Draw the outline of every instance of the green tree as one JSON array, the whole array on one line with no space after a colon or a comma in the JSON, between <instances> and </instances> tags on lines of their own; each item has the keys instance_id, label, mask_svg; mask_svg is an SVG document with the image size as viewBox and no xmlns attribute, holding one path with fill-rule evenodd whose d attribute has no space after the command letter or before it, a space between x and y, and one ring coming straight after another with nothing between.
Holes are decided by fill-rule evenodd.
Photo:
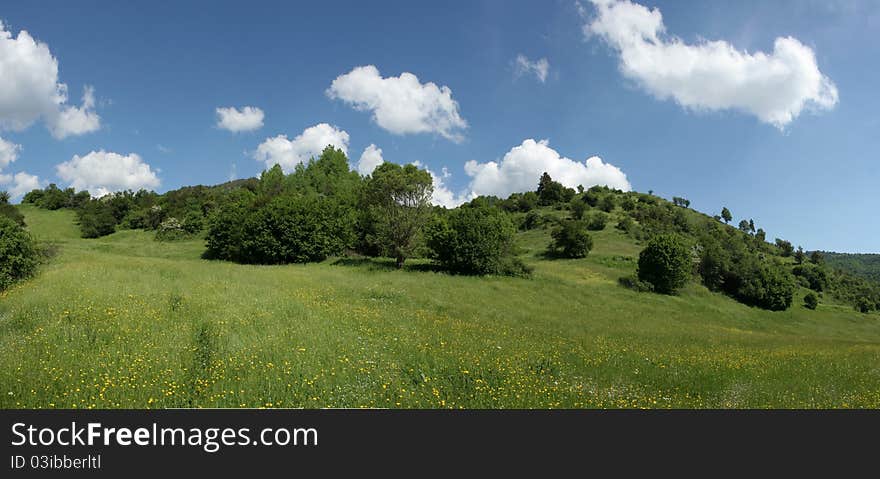
<instances>
[{"instance_id":1,"label":"green tree","mask_svg":"<svg viewBox=\"0 0 880 479\"><path fill-rule=\"evenodd\" d=\"M721 213L721 217L725 222L726 223L730 224L729 223L732 219L733 218L731 213L728 208L724 207Z\"/></svg>"},{"instance_id":2,"label":"green tree","mask_svg":"<svg viewBox=\"0 0 880 479\"><path fill-rule=\"evenodd\" d=\"M439 216L432 222L427 230L427 243L434 257L443 268L454 273L470 275L485 275L489 274L518 276L528 274L528 269L514 255L514 236L516 229L507 214L497 208L458 208L444 215Z\"/></svg>"},{"instance_id":3,"label":"green tree","mask_svg":"<svg viewBox=\"0 0 880 479\"><path fill-rule=\"evenodd\" d=\"M750 228L749 223L746 219L742 220L741 221L738 226L739 230L747 234L751 232Z\"/></svg>"},{"instance_id":4,"label":"green tree","mask_svg":"<svg viewBox=\"0 0 880 479\"><path fill-rule=\"evenodd\" d=\"M814 310L818 307L818 298L816 294L812 292L808 292L804 297L804 305L807 309Z\"/></svg>"},{"instance_id":5,"label":"green tree","mask_svg":"<svg viewBox=\"0 0 880 479\"><path fill-rule=\"evenodd\" d=\"M794 250L792 243L788 241L779 238L775 238L775 243L777 247L780 251L780 255L784 257L790 257Z\"/></svg>"},{"instance_id":6,"label":"green tree","mask_svg":"<svg viewBox=\"0 0 880 479\"><path fill-rule=\"evenodd\" d=\"M586 257L592 248L593 244L592 238L588 233L586 229L586 225L583 221L569 220L564 220L551 233L553 240L550 245L549 250L552 255L568 258L581 258Z\"/></svg>"},{"instance_id":7,"label":"green tree","mask_svg":"<svg viewBox=\"0 0 880 479\"><path fill-rule=\"evenodd\" d=\"M566 196L565 187L560 183L553 180L547 172L544 172L541 177L539 183L536 193L537 193L539 201L539 205L544 206L549 206L564 201Z\"/></svg>"},{"instance_id":8,"label":"green tree","mask_svg":"<svg viewBox=\"0 0 880 479\"><path fill-rule=\"evenodd\" d=\"M803 264L805 259L805 254L803 249L800 245L794 255L794 259L796 264Z\"/></svg>"},{"instance_id":9,"label":"green tree","mask_svg":"<svg viewBox=\"0 0 880 479\"><path fill-rule=\"evenodd\" d=\"M813 251L810 255L810 262L815 265L820 265L824 264L824 258L822 254L818 251Z\"/></svg>"},{"instance_id":10,"label":"green tree","mask_svg":"<svg viewBox=\"0 0 880 479\"><path fill-rule=\"evenodd\" d=\"M38 264L39 254L34 240L21 226L11 219L0 215L0 291L4 290L17 281L31 276L35 271Z\"/></svg>"},{"instance_id":11,"label":"green tree","mask_svg":"<svg viewBox=\"0 0 880 479\"><path fill-rule=\"evenodd\" d=\"M411 255L426 223L430 219L431 211L430 201L433 191L432 179L429 173L411 164L403 166L393 163L385 162L375 169L366 185L366 197L371 219L374 223L375 241L382 249L395 258L397 268L402 268L407 257Z\"/></svg>"},{"instance_id":12,"label":"green tree","mask_svg":"<svg viewBox=\"0 0 880 479\"><path fill-rule=\"evenodd\" d=\"M656 236L650 240L639 256L638 267L638 277L640 281L644 281L652 284L655 291L665 294L674 294L688 282L691 272L691 261L689 249L679 236L671 234L665 234Z\"/></svg>"}]
</instances>

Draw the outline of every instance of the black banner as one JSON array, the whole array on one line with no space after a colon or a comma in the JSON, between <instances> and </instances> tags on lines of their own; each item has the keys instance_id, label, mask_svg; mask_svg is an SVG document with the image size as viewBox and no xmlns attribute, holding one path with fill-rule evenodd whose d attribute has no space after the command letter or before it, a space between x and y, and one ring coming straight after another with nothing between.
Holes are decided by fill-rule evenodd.
<instances>
[{"instance_id":1,"label":"black banner","mask_svg":"<svg viewBox=\"0 0 880 479\"><path fill-rule=\"evenodd\" d=\"M100 475L191 473L242 474L266 470L331 474L348 470L383 472L393 475L439 472L469 476L474 467L488 471L580 471L582 476L603 470L616 470L615 476L637 471L699 471L697 464L711 462L716 468L766 471L771 464L786 472L802 468L815 472L837 452L846 458L834 468L874 463L880 415L877 411L522 411L308 410L19 411L3 410L5 477Z\"/></svg>"}]
</instances>

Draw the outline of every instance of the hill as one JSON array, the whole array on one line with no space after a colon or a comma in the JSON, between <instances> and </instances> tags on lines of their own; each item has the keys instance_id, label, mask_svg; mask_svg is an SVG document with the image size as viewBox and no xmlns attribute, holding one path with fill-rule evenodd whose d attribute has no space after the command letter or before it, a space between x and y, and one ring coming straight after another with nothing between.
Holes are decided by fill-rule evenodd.
<instances>
[{"instance_id":1,"label":"hill","mask_svg":"<svg viewBox=\"0 0 880 479\"><path fill-rule=\"evenodd\" d=\"M880 283L880 254L858 254L827 252L822 252L828 266L832 268L842 270L865 279Z\"/></svg>"},{"instance_id":2,"label":"hill","mask_svg":"<svg viewBox=\"0 0 880 479\"><path fill-rule=\"evenodd\" d=\"M154 231L124 229L97 239L81 239L72 210L49 211L26 205L20 207L30 231L41 241L54 243L57 254L37 276L0 294L0 407L354 407L722 407L880 407L880 322L876 313L863 315L827 296L813 312L797 301L787 311L773 312L747 306L692 281L676 296L640 293L621 287L617 279L633 273L644 241L611 226L626 215L620 208L611 211L608 226L592 233L594 248L584 259L554 260L545 256L551 225L518 232L519 257L533 269L532 278L455 276L435 271L429 260L410 260L402 271L393 269L393 260L353 256L300 265L258 266L203 260L203 238L157 243ZM536 211L543 217L564 216L567 212L545 207ZM796 299L808 292L800 287Z\"/></svg>"}]
</instances>

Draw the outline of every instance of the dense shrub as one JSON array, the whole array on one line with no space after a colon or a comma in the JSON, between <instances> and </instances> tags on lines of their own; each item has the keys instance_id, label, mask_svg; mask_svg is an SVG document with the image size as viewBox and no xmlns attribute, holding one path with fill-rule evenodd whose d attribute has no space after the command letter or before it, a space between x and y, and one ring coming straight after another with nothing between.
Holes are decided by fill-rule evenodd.
<instances>
[{"instance_id":1,"label":"dense shrub","mask_svg":"<svg viewBox=\"0 0 880 479\"><path fill-rule=\"evenodd\" d=\"M16 222L4 216L0 216L0 291L5 290L16 281L26 278L33 274L38 264L39 254L32 237Z\"/></svg>"},{"instance_id":2,"label":"dense shrub","mask_svg":"<svg viewBox=\"0 0 880 479\"><path fill-rule=\"evenodd\" d=\"M572 219L579 220L584 219L584 215L589 206L584 202L582 198L575 198L570 202L570 207Z\"/></svg>"},{"instance_id":3,"label":"dense shrub","mask_svg":"<svg viewBox=\"0 0 880 479\"><path fill-rule=\"evenodd\" d=\"M186 238L190 235L184 228L184 223L173 217L169 217L160 224L156 231L155 239L158 241L173 241Z\"/></svg>"},{"instance_id":4,"label":"dense shrub","mask_svg":"<svg viewBox=\"0 0 880 479\"><path fill-rule=\"evenodd\" d=\"M824 291L827 285L828 281L827 273L822 267L811 264L796 265L792 270L792 273L798 278L803 280L806 287L815 291L820 292Z\"/></svg>"},{"instance_id":5,"label":"dense shrub","mask_svg":"<svg viewBox=\"0 0 880 479\"><path fill-rule=\"evenodd\" d=\"M818 299L817 295L813 292L808 292L804 297L804 307L811 310L815 310L818 305Z\"/></svg>"},{"instance_id":6,"label":"dense shrub","mask_svg":"<svg viewBox=\"0 0 880 479\"><path fill-rule=\"evenodd\" d=\"M543 226L547 223L547 219L537 210L530 211L524 216L519 229L527 231L539 228Z\"/></svg>"},{"instance_id":7,"label":"dense shrub","mask_svg":"<svg viewBox=\"0 0 880 479\"><path fill-rule=\"evenodd\" d=\"M9 219L21 226L25 226L24 216L20 213L16 207L10 204L4 202L0 202L0 217L4 217Z\"/></svg>"},{"instance_id":8,"label":"dense shrub","mask_svg":"<svg viewBox=\"0 0 880 479\"><path fill-rule=\"evenodd\" d=\"M622 286L637 292L653 292L654 288L651 283L639 280L638 275L627 275L629 276L620 277L617 282Z\"/></svg>"},{"instance_id":9,"label":"dense shrub","mask_svg":"<svg viewBox=\"0 0 880 479\"><path fill-rule=\"evenodd\" d=\"M586 257L592 248L593 244L592 238L588 233L586 229L586 224L582 221L568 220L563 222L552 231L551 235L553 239L548 251L553 255L568 258L581 258Z\"/></svg>"},{"instance_id":10,"label":"dense shrub","mask_svg":"<svg viewBox=\"0 0 880 479\"><path fill-rule=\"evenodd\" d=\"M235 201L213 216L208 232L206 257L229 260L243 263L272 264L299 263L322 260L332 255L339 254L354 242L354 215L352 210L331 198L290 194L284 194L255 209L243 201Z\"/></svg>"},{"instance_id":11,"label":"dense shrub","mask_svg":"<svg viewBox=\"0 0 880 479\"><path fill-rule=\"evenodd\" d=\"M659 235L652 238L639 256L638 267L638 277L640 281L644 281L652 284L655 291L665 294L673 294L688 282L691 272L691 261L689 249L679 236L673 235Z\"/></svg>"},{"instance_id":12,"label":"dense shrub","mask_svg":"<svg viewBox=\"0 0 880 479\"><path fill-rule=\"evenodd\" d=\"M586 226L588 230L595 231L600 231L605 229L608 219L608 214L601 212L594 212L586 217Z\"/></svg>"},{"instance_id":13,"label":"dense shrub","mask_svg":"<svg viewBox=\"0 0 880 479\"><path fill-rule=\"evenodd\" d=\"M426 235L427 243L434 257L443 268L453 273L473 275L523 275L528 273L527 268L513 255L515 227L507 214L498 209L482 208L464 208L453 210L449 214L438 217L427 229Z\"/></svg>"},{"instance_id":14,"label":"dense shrub","mask_svg":"<svg viewBox=\"0 0 880 479\"><path fill-rule=\"evenodd\" d=\"M117 221L113 214L112 210L107 203L97 200L93 200L82 206L77 212L80 230L82 238L96 238L108 235L114 233Z\"/></svg>"},{"instance_id":15,"label":"dense shrub","mask_svg":"<svg viewBox=\"0 0 880 479\"><path fill-rule=\"evenodd\" d=\"M735 293L737 299L746 304L774 311L784 311L791 305L795 289L795 285L792 276L779 267L774 266L760 265L746 274L741 275L741 282Z\"/></svg>"}]
</instances>

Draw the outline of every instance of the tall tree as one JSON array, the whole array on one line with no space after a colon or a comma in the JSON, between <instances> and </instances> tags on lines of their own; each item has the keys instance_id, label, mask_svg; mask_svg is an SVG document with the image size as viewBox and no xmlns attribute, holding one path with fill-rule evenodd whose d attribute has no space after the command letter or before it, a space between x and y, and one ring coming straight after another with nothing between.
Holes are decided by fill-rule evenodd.
<instances>
[{"instance_id":1,"label":"tall tree","mask_svg":"<svg viewBox=\"0 0 880 479\"><path fill-rule=\"evenodd\" d=\"M430 200L433 192L432 178L428 172L410 164L404 166L386 162L375 169L366 185L366 199L369 213L374 225L374 239L382 249L395 258L397 268L402 268L407 257L411 255L421 234L422 229L430 218L431 212Z\"/></svg>"},{"instance_id":2,"label":"tall tree","mask_svg":"<svg viewBox=\"0 0 880 479\"><path fill-rule=\"evenodd\" d=\"M724 207L721 212L721 216L724 221L729 224L729 223L732 219L733 218L731 213L727 207Z\"/></svg>"}]
</instances>

